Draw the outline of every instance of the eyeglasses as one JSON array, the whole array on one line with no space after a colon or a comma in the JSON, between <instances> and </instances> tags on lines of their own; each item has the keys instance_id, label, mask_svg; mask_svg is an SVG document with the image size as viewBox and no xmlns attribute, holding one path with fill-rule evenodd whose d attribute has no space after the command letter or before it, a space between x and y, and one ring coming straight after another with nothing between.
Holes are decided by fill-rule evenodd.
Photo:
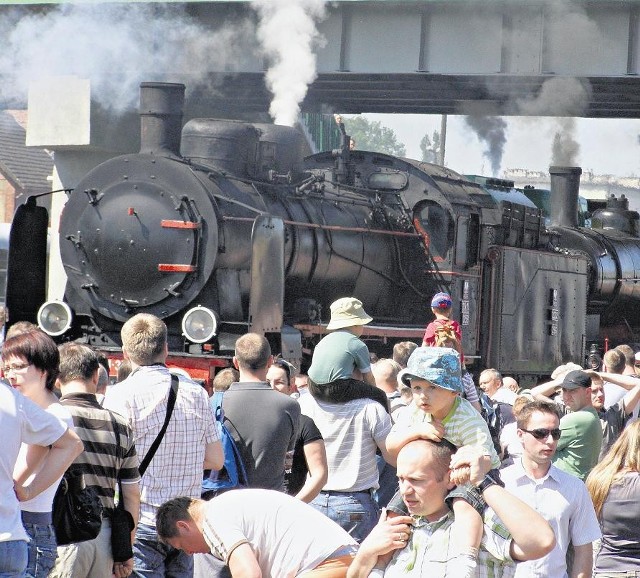
<instances>
[{"instance_id":1,"label":"eyeglasses","mask_svg":"<svg viewBox=\"0 0 640 578\"><path fill-rule=\"evenodd\" d=\"M523 431L531 434L535 438L539 440L543 440L547 439L549 435L555 440L559 440L561 436L561 429L552 429L540 428L532 430L528 430L523 428L519 428Z\"/></svg>"},{"instance_id":2,"label":"eyeglasses","mask_svg":"<svg viewBox=\"0 0 640 578\"><path fill-rule=\"evenodd\" d=\"M2 366L3 373L6 374L12 371L14 372L18 372L24 370L29 367L32 363L18 363L14 364L6 365Z\"/></svg>"}]
</instances>

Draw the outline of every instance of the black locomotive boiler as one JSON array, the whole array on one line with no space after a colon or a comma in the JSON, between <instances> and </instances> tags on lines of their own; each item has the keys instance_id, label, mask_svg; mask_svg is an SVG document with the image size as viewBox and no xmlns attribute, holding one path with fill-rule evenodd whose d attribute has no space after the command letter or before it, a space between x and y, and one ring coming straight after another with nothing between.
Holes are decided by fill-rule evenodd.
<instances>
[{"instance_id":1,"label":"black locomotive boiler","mask_svg":"<svg viewBox=\"0 0 640 578\"><path fill-rule=\"evenodd\" d=\"M7 300L11 322L28 318L60 340L78 339L117 356L121 323L140 311L163 318L169 329L171 362L206 380L218 365L227 364L238 336L247 331L263 332L286 358L301 359L325 331L330 302L347 294L358 297L375 320L364 333L372 349L382 349L404 339L419 340L430 317L429 302L435 291L451 292L455 317L462 325L465 357L477 367L492 367L526 380L549 373L559 363L583 358L588 339L599 339L599 328L615 325L632 329L638 325L640 246L636 214L614 205L593 221L601 228L583 229L576 222L580 168L552 168L552 224L548 227L541 212L519 191L481 186L444 167L350 148L345 134L342 148L305 157L306 143L301 131L284 126L211 119L192 119L182 127L183 84L146 83L141 86L141 151L107 160L85 176L68 198L59 226L61 258L68 278L64 301L43 303L42 275L24 275L41 267L42 256L22 242L26 237L41 236L47 220L33 199L17 211L12 229Z\"/></svg>"}]
</instances>

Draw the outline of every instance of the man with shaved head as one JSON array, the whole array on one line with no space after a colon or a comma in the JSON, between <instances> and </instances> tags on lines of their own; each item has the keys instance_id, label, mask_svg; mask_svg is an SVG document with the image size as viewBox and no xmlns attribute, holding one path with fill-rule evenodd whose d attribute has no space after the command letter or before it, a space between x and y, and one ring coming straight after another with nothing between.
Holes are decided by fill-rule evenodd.
<instances>
[{"instance_id":1,"label":"man with shaved head","mask_svg":"<svg viewBox=\"0 0 640 578\"><path fill-rule=\"evenodd\" d=\"M348 571L347 578L383 577L388 578L405 578L457 576L454 566L456 545L451 539L451 530L455 516L444 499L456 483L468 482L477 487L488 505L483 516L483 534L478 557L478 575L500 577L512 576L516 561L534 559L546 555L555 545L554 533L548 523L529 506L505 490L487 475L491 462L474 448L468 446L460 449L451 459L455 448L447 441L436 442L420 439L407 443L398 454L397 467L401 493L410 515L387 519L384 513L379 523L361 545Z\"/></svg>"}]
</instances>

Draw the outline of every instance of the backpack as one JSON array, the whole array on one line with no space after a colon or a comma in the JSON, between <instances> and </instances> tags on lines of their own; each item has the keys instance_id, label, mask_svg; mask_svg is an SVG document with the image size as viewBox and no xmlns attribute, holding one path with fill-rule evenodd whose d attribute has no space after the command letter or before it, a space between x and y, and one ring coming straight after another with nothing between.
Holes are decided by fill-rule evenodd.
<instances>
[{"instance_id":1,"label":"backpack","mask_svg":"<svg viewBox=\"0 0 640 578\"><path fill-rule=\"evenodd\" d=\"M214 410L218 431L225 458L224 465L219 471L213 470L205 471L202 487L202 492L210 497L229 490L249 486L245 467L239 450L224 421L224 412L222 408L223 392L215 392L210 402Z\"/></svg>"},{"instance_id":2,"label":"backpack","mask_svg":"<svg viewBox=\"0 0 640 578\"><path fill-rule=\"evenodd\" d=\"M459 344L453 325L449 320L444 322L438 323L434 330L435 347L449 347L455 350L459 351Z\"/></svg>"}]
</instances>

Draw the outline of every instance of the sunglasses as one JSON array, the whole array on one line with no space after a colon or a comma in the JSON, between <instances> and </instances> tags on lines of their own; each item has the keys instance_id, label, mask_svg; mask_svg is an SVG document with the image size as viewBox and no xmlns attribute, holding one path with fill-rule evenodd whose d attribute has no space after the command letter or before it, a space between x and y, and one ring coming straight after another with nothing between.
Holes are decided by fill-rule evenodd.
<instances>
[{"instance_id":1,"label":"sunglasses","mask_svg":"<svg viewBox=\"0 0 640 578\"><path fill-rule=\"evenodd\" d=\"M550 429L542 428L531 430L520 428L523 432L529 433L535 438L539 440L543 440L547 439L549 435L555 440L559 440L561 436L561 429Z\"/></svg>"}]
</instances>

